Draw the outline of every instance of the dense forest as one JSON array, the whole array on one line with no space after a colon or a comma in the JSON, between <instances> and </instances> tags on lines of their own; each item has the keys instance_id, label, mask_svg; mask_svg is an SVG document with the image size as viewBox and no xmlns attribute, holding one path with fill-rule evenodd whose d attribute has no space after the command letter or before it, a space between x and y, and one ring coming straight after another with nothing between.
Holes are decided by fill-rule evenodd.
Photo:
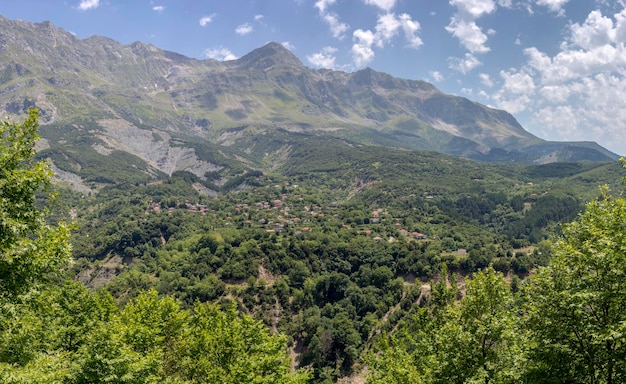
<instances>
[{"instance_id":1,"label":"dense forest","mask_svg":"<svg viewBox=\"0 0 626 384\"><path fill-rule=\"evenodd\" d=\"M204 178L185 172L146 178L130 171L118 173L114 183L95 176L91 181L96 193L81 194L53 181L44 155L34 152L38 126L35 110L23 123L3 122L0 129L0 381L10 383L260 383L349 382L356 378L373 383L617 383L626 381L626 236L626 199L621 195L623 164L579 163L537 165L484 164L428 152L395 151L373 147L348 147L330 140L314 139L296 149L292 159L273 171L239 168L229 183L218 185L220 174L208 174ZM203 186L221 193L209 195L200 193Z\"/></svg>"}]
</instances>

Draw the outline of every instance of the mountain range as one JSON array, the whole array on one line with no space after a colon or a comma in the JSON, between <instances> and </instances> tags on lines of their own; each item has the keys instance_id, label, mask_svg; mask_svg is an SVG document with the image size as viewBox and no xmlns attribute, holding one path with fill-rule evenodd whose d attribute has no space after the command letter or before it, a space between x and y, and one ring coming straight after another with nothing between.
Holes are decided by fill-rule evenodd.
<instances>
[{"instance_id":1,"label":"mountain range","mask_svg":"<svg viewBox=\"0 0 626 384\"><path fill-rule=\"evenodd\" d=\"M277 43L269 43L236 60L224 61L193 59L140 42L124 45L105 37L96 36L80 39L48 22L34 23L0 17L0 110L17 119L31 107L39 108L41 128L40 154L51 159L58 174L78 188L89 189L88 183L118 182L125 172L138 172L149 177L187 171L201 178L212 175L217 187L244 169L264 170L281 167L305 139L335 140L349 146L380 146L398 150L428 150L476 160L537 163L616 160L617 155L592 142L552 142L543 140L526 131L511 114L476 103L466 98L445 94L428 82L400 79L368 68L352 73L307 68L287 49Z\"/></svg>"}]
</instances>

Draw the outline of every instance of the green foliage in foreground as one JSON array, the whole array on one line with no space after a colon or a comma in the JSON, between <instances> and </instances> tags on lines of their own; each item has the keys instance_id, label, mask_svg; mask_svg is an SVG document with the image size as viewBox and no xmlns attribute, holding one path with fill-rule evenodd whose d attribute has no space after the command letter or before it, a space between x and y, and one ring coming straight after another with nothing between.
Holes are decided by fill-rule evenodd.
<instances>
[{"instance_id":1,"label":"green foliage in foreground","mask_svg":"<svg viewBox=\"0 0 626 384\"><path fill-rule=\"evenodd\" d=\"M172 297L158 297L156 291L146 291L120 310L114 305L112 297L104 292L90 292L81 284L68 282L63 285L32 293L17 303L3 303L0 312L0 381L4 383L255 383L304 383L308 376L303 372L291 373L284 336L270 334L263 324L237 312L234 308L221 309L219 305L197 303L192 310L183 309Z\"/></svg>"},{"instance_id":2,"label":"green foliage in foreground","mask_svg":"<svg viewBox=\"0 0 626 384\"><path fill-rule=\"evenodd\" d=\"M565 226L562 235L553 244L553 258L548 266L542 267L528 279L518 294L512 293L503 276L489 268L475 274L467 283L467 293L457 305L450 300L454 294L444 280L433 286L433 306L421 309L392 336L382 339L377 352L370 354L368 361L372 370L369 379L371 383L587 383L621 383L626 381L626 261L626 197L613 198L605 194L588 204L584 213L574 222Z\"/></svg>"},{"instance_id":3,"label":"green foliage in foreground","mask_svg":"<svg viewBox=\"0 0 626 384\"><path fill-rule=\"evenodd\" d=\"M626 381L626 275L626 199L605 194L588 204L585 213L556 236L549 251L542 247L526 265L539 268L522 284L514 274L510 286L500 271L511 272L517 259L501 240L532 242L532 236L511 239L512 234L498 234L505 224L525 220L541 230L548 221L570 214L577 204L567 195L547 194L545 206L527 183L524 187L530 198L516 199L499 190L466 188L462 194L441 190L439 195L412 196L410 182L398 205L381 206L380 196L399 189L370 189L363 200L334 201L337 195L325 194L312 183L298 187L288 182L269 185L195 205L178 199L196 197L183 176L152 186L121 186L104 190L100 199L88 200L79 226L78 253L87 268L117 258L124 271L106 285L109 290L90 291L77 282L56 283L53 278L67 262L68 249L66 225L46 225L47 211L36 211L34 193L50 179L43 163L31 164L37 117L34 112L26 124L4 124L1 173L0 247L0 381L10 383L278 383L329 382L367 366L371 383L617 383ZM287 344L292 343L302 365L311 371L292 371ZM457 272L477 271L463 283L453 274L448 280L447 263ZM428 232L429 239L408 238L400 228ZM405 279L409 275L440 280L427 286ZM451 251L466 243L472 245L466 257ZM471 226L482 221L493 224L490 230ZM269 325L289 336L268 332ZM503 218L497 226L492 218Z\"/></svg>"},{"instance_id":4,"label":"green foliage in foreground","mask_svg":"<svg viewBox=\"0 0 626 384\"><path fill-rule=\"evenodd\" d=\"M531 378L546 380L591 383L626 383L626 197L613 198L605 194L600 198L588 204L585 213L577 220L565 226L563 236L555 242L553 259L548 267L540 268L530 281L525 293L525 323L532 332L533 338L530 353L533 362Z\"/></svg>"},{"instance_id":5,"label":"green foliage in foreground","mask_svg":"<svg viewBox=\"0 0 626 384\"><path fill-rule=\"evenodd\" d=\"M70 261L69 230L67 224L48 225L46 221L49 211L36 206L35 193L48 188L52 174L45 161L34 162L35 149L34 145L38 138L38 111L32 108L27 119L22 123L14 123L7 120L0 122L0 300L12 297L29 289L32 285L49 277Z\"/></svg>"},{"instance_id":6,"label":"green foliage in foreground","mask_svg":"<svg viewBox=\"0 0 626 384\"><path fill-rule=\"evenodd\" d=\"M34 145L37 138L37 112L32 110L27 121L21 124L5 122L0 125L0 383L303 383L309 376L303 372L292 373L284 336L270 334L263 324L245 315L241 315L232 307L221 309L219 305L196 302L192 309L183 309L173 297L159 297L156 291L143 292L121 310L116 306L113 298L105 291L90 292L83 284L73 282L57 285L52 277L58 277L69 260L68 228L65 224L50 225L46 223L49 212L35 206L35 192L49 184L51 174L44 162L33 163Z\"/></svg>"}]
</instances>

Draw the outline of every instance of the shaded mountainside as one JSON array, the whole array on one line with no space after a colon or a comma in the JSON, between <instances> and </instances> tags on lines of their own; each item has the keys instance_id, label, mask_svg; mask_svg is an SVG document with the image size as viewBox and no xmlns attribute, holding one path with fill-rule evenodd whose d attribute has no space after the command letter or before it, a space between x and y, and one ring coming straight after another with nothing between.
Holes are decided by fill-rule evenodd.
<instances>
[{"instance_id":1,"label":"shaded mountainside","mask_svg":"<svg viewBox=\"0 0 626 384\"><path fill-rule=\"evenodd\" d=\"M289 51L279 44L270 43L236 60L223 62L193 59L140 42L125 45L101 36L80 39L48 22L36 23L5 19L0 16L0 109L13 116L19 116L32 106L40 109L45 152L62 171L78 174L85 181L87 173L97 172L90 164L114 163L150 178L158 173L171 174L177 171L188 171L204 179L208 171L221 173L217 185L246 169L262 169L275 166L289 157L288 147L276 147L277 137L287 136L291 142L310 135L321 135L352 143L415 150L429 150L480 160L548 163L558 161L613 161L617 156L594 143L566 143L546 142L525 131L511 115L456 96L446 95L427 82L401 79L368 69L352 73L307 68Z\"/></svg>"}]
</instances>

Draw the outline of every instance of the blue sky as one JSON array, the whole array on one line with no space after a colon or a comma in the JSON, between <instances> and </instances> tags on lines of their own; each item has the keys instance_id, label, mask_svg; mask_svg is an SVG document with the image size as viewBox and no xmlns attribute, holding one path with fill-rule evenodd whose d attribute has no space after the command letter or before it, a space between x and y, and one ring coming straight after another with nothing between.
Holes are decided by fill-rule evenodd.
<instances>
[{"instance_id":1,"label":"blue sky","mask_svg":"<svg viewBox=\"0 0 626 384\"><path fill-rule=\"evenodd\" d=\"M574 141L585 140L594 141L619 154L626 154L626 0L203 0L0 0L0 14L7 18L38 22L47 20L81 38L97 35L109 37L125 44L141 41L194 58L226 60L240 57L270 41L282 43L311 68L328 68L350 72L366 67L403 78L429 81L444 92L459 95L492 107L504 109L512 113L527 130L544 139Z\"/></svg>"}]
</instances>

